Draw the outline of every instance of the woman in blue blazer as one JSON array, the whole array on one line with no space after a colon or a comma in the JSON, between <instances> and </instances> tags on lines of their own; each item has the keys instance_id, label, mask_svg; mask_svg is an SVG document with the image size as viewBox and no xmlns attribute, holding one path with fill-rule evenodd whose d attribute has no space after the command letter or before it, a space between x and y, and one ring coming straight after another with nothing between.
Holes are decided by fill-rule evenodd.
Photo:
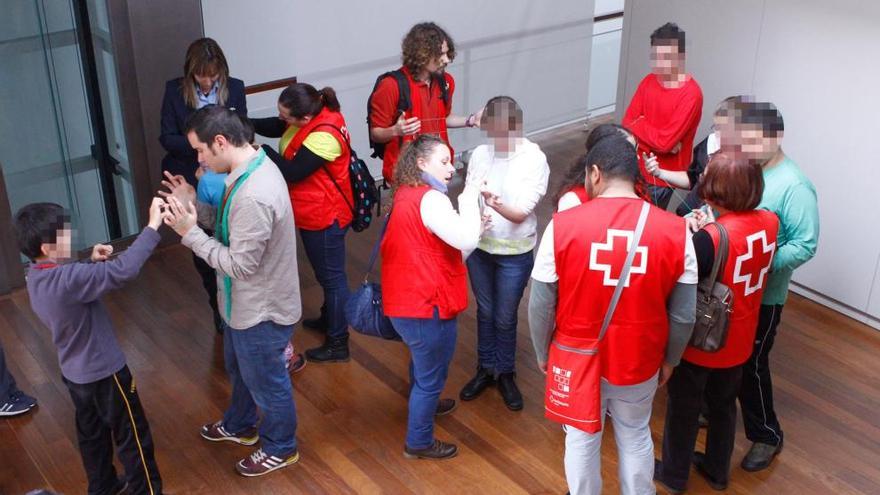
<instances>
[{"instance_id":1,"label":"woman in blue blazer","mask_svg":"<svg viewBox=\"0 0 880 495\"><path fill-rule=\"evenodd\" d=\"M194 41L187 50L184 68L184 77L167 81L162 105L160 142L167 153L162 162L162 170L167 171L174 175L182 175L191 185L196 186L196 171L199 167L196 154L188 142L184 131L187 118L197 109L209 104L224 106L246 117L247 115L246 100L243 81L230 77L226 59L219 45L212 38L204 38Z\"/></svg>"},{"instance_id":2,"label":"woman in blue blazer","mask_svg":"<svg viewBox=\"0 0 880 495\"><path fill-rule=\"evenodd\" d=\"M212 38L202 38L193 42L187 50L184 68L184 76L167 82L162 106L160 142L167 153L162 162L162 170L185 178L188 183L196 187L199 177L203 177L204 185L211 184L222 189L224 180L204 170L197 173L200 167L196 153L191 147L184 132L187 118L197 109L210 104L224 106L246 117L247 113L244 84L241 80L230 77L226 59L219 45ZM215 329L222 334L221 320L217 306L217 283L215 271L199 257L193 256L195 266L201 277L213 311ZM214 192L213 196L222 195L222 191Z\"/></svg>"}]
</instances>

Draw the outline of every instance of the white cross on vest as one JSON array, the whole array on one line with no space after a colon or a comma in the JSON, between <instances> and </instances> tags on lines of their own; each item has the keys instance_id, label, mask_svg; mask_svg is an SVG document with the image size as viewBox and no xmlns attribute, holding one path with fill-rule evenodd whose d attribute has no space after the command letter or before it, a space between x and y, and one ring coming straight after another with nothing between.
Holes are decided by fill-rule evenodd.
<instances>
[{"instance_id":1,"label":"white cross on vest","mask_svg":"<svg viewBox=\"0 0 880 495\"><path fill-rule=\"evenodd\" d=\"M765 274L770 270L776 245L775 241L768 244L766 231L762 230L747 237L746 242L749 250L736 258L733 279L734 284L745 283L744 295L747 296L761 289L765 278Z\"/></svg>"},{"instance_id":2,"label":"white cross on vest","mask_svg":"<svg viewBox=\"0 0 880 495\"><path fill-rule=\"evenodd\" d=\"M589 269L603 272L603 285L613 287L617 285L619 279L612 276L612 268L618 277L623 268L623 263L633 241L634 232L628 230L608 229L605 243L595 242L591 243ZM647 268L648 246L636 246L635 253L632 265L623 287L628 287L633 274L645 274ZM615 238L625 239L625 247L618 266L612 267L611 262L605 263L600 262L599 258L601 253L613 253L615 246ZM611 259L607 254L602 258Z\"/></svg>"}]
</instances>

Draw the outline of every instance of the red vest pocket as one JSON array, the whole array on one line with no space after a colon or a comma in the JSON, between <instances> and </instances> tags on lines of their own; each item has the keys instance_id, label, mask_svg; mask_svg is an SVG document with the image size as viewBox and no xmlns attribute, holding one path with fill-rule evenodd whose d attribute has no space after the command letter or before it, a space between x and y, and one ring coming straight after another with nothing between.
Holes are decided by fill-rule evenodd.
<instances>
[{"instance_id":1,"label":"red vest pocket","mask_svg":"<svg viewBox=\"0 0 880 495\"><path fill-rule=\"evenodd\" d=\"M596 433L602 429L601 412L601 388L602 369L597 338L579 338L556 332L550 346L547 367L547 378L545 390L545 415L548 419L577 428L588 433Z\"/></svg>"}]
</instances>

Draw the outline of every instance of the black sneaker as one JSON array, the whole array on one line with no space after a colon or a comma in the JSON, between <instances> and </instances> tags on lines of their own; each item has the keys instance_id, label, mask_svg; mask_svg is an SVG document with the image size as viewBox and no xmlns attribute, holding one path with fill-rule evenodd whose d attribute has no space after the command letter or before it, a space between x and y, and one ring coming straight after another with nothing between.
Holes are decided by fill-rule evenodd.
<instances>
[{"instance_id":1,"label":"black sneaker","mask_svg":"<svg viewBox=\"0 0 880 495\"><path fill-rule=\"evenodd\" d=\"M438 403L437 407L435 411L435 416L441 416L449 414L455 410L457 405L456 401L453 399L440 399Z\"/></svg>"},{"instance_id":2,"label":"black sneaker","mask_svg":"<svg viewBox=\"0 0 880 495\"><path fill-rule=\"evenodd\" d=\"M427 459L438 460L452 458L457 454L457 447L456 445L435 440L431 446L423 449L411 449L405 446L404 457L410 459Z\"/></svg>"},{"instance_id":3,"label":"black sneaker","mask_svg":"<svg viewBox=\"0 0 880 495\"><path fill-rule=\"evenodd\" d=\"M705 466L705 454L702 452L694 452L693 459L693 464L697 473L706 480L711 488L717 491L722 491L727 489L728 483L717 481L716 477L709 473Z\"/></svg>"},{"instance_id":4,"label":"black sneaker","mask_svg":"<svg viewBox=\"0 0 880 495\"><path fill-rule=\"evenodd\" d=\"M481 367L478 367L476 376L465 385L460 392L459 396L461 400L466 401L474 400L476 398L487 388L495 384L495 379L491 371Z\"/></svg>"},{"instance_id":5,"label":"black sneaker","mask_svg":"<svg viewBox=\"0 0 880 495\"><path fill-rule=\"evenodd\" d=\"M272 456L267 454L260 448L252 454L241 460L236 465L237 472L243 476L250 477L254 477L264 475L287 466L294 464L299 461L299 456L298 451L283 457Z\"/></svg>"},{"instance_id":6,"label":"black sneaker","mask_svg":"<svg viewBox=\"0 0 880 495\"><path fill-rule=\"evenodd\" d=\"M36 399L20 391L16 391L8 397L8 398L4 403L0 404L0 417L8 417L20 415L25 413L36 407L37 403Z\"/></svg>"},{"instance_id":7,"label":"black sneaker","mask_svg":"<svg viewBox=\"0 0 880 495\"><path fill-rule=\"evenodd\" d=\"M309 361L321 363L346 362L350 361L350 355L348 345L349 336L347 334L341 337L326 337L324 344L319 347L307 350L305 354Z\"/></svg>"},{"instance_id":8,"label":"black sneaker","mask_svg":"<svg viewBox=\"0 0 880 495\"><path fill-rule=\"evenodd\" d=\"M522 395L515 382L515 373L511 372L509 373L503 373L498 376L498 388L501 395L507 408L513 411L518 411L523 409L523 400Z\"/></svg>"},{"instance_id":9,"label":"black sneaker","mask_svg":"<svg viewBox=\"0 0 880 495\"><path fill-rule=\"evenodd\" d=\"M759 471L768 468L775 457L781 452L783 444L775 445L777 446L759 442L754 442L741 463L741 467L746 471L753 472Z\"/></svg>"}]
</instances>

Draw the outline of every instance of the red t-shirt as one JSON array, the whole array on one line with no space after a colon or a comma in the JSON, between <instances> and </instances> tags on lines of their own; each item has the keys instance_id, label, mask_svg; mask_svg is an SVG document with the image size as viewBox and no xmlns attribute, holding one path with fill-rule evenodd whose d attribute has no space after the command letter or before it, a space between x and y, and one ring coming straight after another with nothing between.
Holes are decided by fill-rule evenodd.
<instances>
[{"instance_id":1,"label":"red t-shirt","mask_svg":"<svg viewBox=\"0 0 880 495\"><path fill-rule=\"evenodd\" d=\"M429 84L424 81L414 81L406 68L400 68L410 82L411 109L405 113L404 118L418 117L421 121L420 134L436 134L449 145L445 119L450 114L455 86L453 77L447 73L443 75L448 86L446 104L442 99L442 90L439 84ZM378 85L370 100L370 127L388 128L394 125L398 118L396 113L399 96L398 86L394 77L385 77ZM411 140L416 136L408 136L401 138L392 138L385 146L383 161L383 176L387 182L391 182L395 165L399 156L402 144ZM449 153L453 154L452 146Z\"/></svg>"},{"instance_id":2,"label":"red t-shirt","mask_svg":"<svg viewBox=\"0 0 880 495\"><path fill-rule=\"evenodd\" d=\"M623 118L622 125L634 134L638 143L638 154L640 169L647 182L651 184L669 187L667 183L652 176L645 169L641 153L653 153L657 156L659 168L674 171L686 171L692 160L692 151L694 139L701 116L703 99L701 88L691 76L680 88L665 88L655 74L649 74L640 83ZM679 142L681 146L677 153L670 152Z\"/></svg>"}]
</instances>

